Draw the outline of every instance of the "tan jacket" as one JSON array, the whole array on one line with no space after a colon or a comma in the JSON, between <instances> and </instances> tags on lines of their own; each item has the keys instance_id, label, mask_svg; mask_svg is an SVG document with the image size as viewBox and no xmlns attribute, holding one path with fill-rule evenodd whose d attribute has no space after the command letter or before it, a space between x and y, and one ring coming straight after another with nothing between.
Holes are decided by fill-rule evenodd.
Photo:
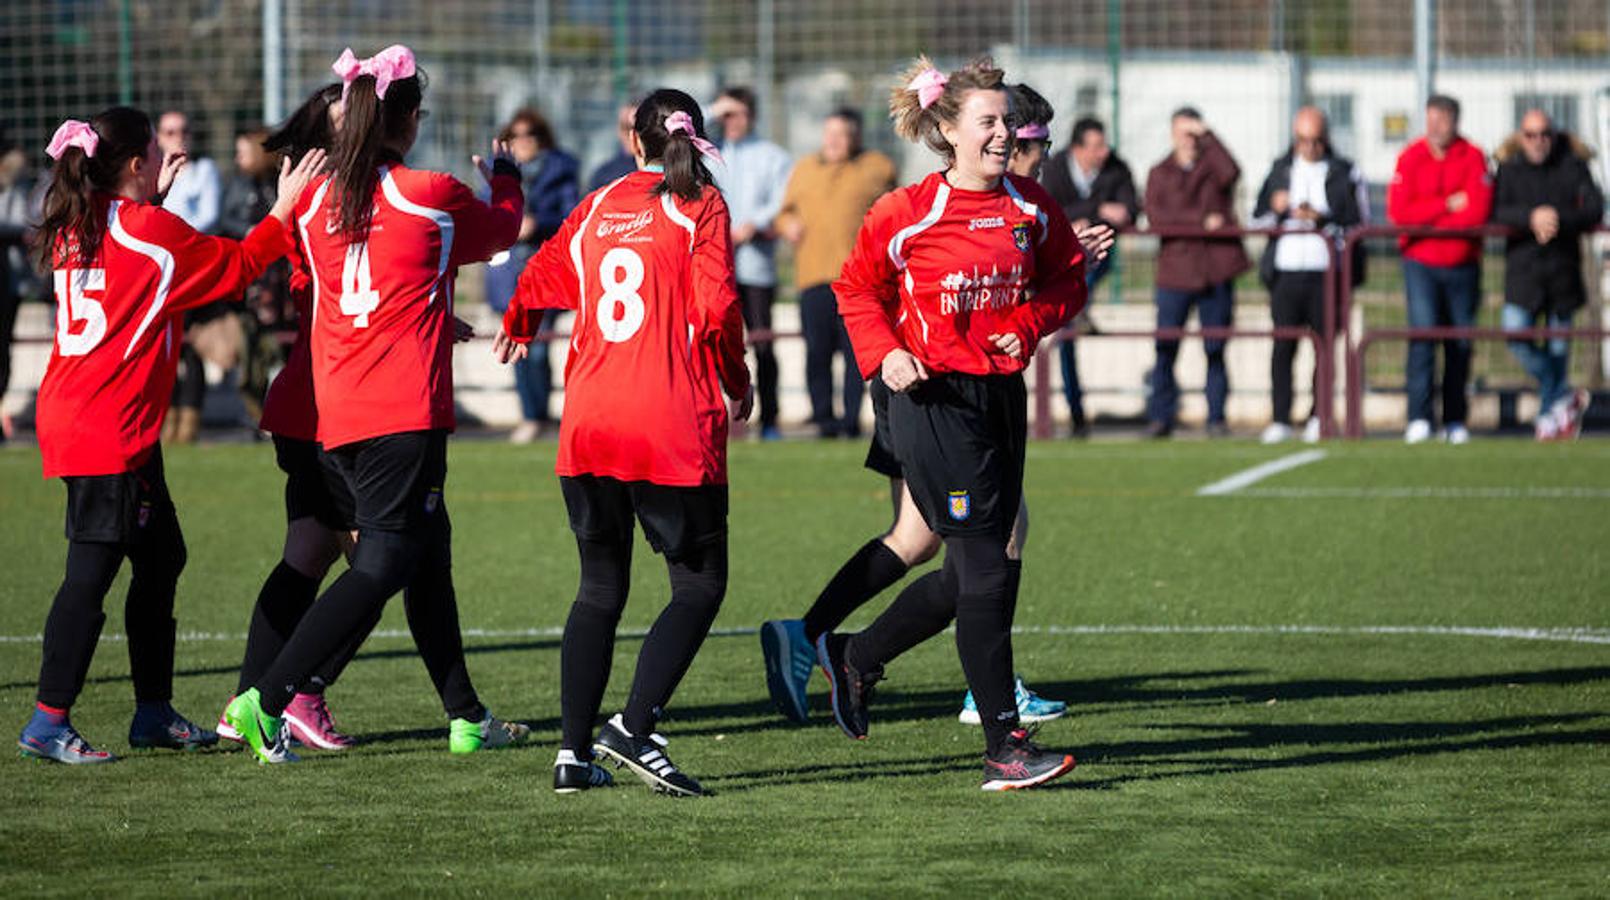
<instances>
[{"instance_id":1,"label":"tan jacket","mask_svg":"<svg viewBox=\"0 0 1610 900\"><path fill-rule=\"evenodd\" d=\"M895 187L896 167L888 157L875 151L864 151L849 160L834 164L825 163L819 155L804 156L795 166L786 188L782 208L774 226L784 234L792 221L803 224L803 234L795 249L795 284L801 289L834 281L853 248L857 232L866 213L878 198Z\"/></svg>"}]
</instances>

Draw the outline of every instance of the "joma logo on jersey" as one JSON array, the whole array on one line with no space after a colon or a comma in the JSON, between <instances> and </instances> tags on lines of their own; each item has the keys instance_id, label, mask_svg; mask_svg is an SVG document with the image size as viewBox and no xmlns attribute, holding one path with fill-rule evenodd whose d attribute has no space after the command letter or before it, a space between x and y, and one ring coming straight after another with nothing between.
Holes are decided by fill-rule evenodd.
<instances>
[{"instance_id":1,"label":"joma logo on jersey","mask_svg":"<svg viewBox=\"0 0 1610 900\"><path fill-rule=\"evenodd\" d=\"M948 514L954 521L965 521L970 515L971 508L969 491L950 491L948 495Z\"/></svg>"},{"instance_id":2,"label":"joma logo on jersey","mask_svg":"<svg viewBox=\"0 0 1610 900\"><path fill-rule=\"evenodd\" d=\"M1030 246L1030 234L1028 222L1021 222L1014 225L1012 229L1014 244L1017 249L1022 252L1026 252Z\"/></svg>"},{"instance_id":3,"label":"joma logo on jersey","mask_svg":"<svg viewBox=\"0 0 1610 900\"><path fill-rule=\"evenodd\" d=\"M1006 227L1004 217L997 216L991 217L974 218L970 222L968 228L969 232L981 229Z\"/></svg>"},{"instance_id":4,"label":"joma logo on jersey","mask_svg":"<svg viewBox=\"0 0 1610 900\"><path fill-rule=\"evenodd\" d=\"M596 236L601 239L612 236L623 236L634 233L651 224L655 220L651 209L645 209L635 214L617 213L604 213L596 229Z\"/></svg>"}]
</instances>

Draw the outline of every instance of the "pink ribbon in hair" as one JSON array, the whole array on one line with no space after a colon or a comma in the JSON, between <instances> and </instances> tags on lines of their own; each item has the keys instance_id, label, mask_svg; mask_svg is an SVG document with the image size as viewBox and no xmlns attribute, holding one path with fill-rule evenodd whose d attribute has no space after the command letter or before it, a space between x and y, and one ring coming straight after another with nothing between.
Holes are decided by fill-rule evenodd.
<instances>
[{"instance_id":1,"label":"pink ribbon in hair","mask_svg":"<svg viewBox=\"0 0 1610 900\"><path fill-rule=\"evenodd\" d=\"M359 60L349 46L332 66L333 71L344 81L343 100L355 79L365 75L372 76L376 81L376 98L384 99L389 86L393 81L405 79L416 75L415 57L410 49L400 44L394 44L369 58Z\"/></svg>"},{"instance_id":2,"label":"pink ribbon in hair","mask_svg":"<svg viewBox=\"0 0 1610 900\"><path fill-rule=\"evenodd\" d=\"M68 147L79 147L87 157L94 157L99 141L99 136L89 124L82 121L69 119L62 123L54 134L46 150L47 155L58 161Z\"/></svg>"},{"instance_id":3,"label":"pink ribbon in hair","mask_svg":"<svg viewBox=\"0 0 1610 900\"><path fill-rule=\"evenodd\" d=\"M921 73L908 85L908 89L917 92L921 109L927 109L942 96L948 83L948 77L935 68L928 68Z\"/></svg>"},{"instance_id":4,"label":"pink ribbon in hair","mask_svg":"<svg viewBox=\"0 0 1610 900\"><path fill-rule=\"evenodd\" d=\"M684 111L676 111L666 118L664 126L668 134L683 132L689 135L692 143L699 152L705 156L713 159L719 163L725 163L715 144L697 135L691 115Z\"/></svg>"},{"instance_id":5,"label":"pink ribbon in hair","mask_svg":"<svg viewBox=\"0 0 1610 900\"><path fill-rule=\"evenodd\" d=\"M1022 140L1044 140L1050 137L1049 127L1039 122L1019 127L1014 133L1016 138Z\"/></svg>"}]
</instances>

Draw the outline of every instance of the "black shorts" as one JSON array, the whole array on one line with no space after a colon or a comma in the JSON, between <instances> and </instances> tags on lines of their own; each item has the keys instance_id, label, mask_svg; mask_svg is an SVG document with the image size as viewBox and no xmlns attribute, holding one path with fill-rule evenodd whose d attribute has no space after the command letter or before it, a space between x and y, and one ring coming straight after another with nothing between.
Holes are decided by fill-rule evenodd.
<instances>
[{"instance_id":1,"label":"black shorts","mask_svg":"<svg viewBox=\"0 0 1610 900\"><path fill-rule=\"evenodd\" d=\"M892 392L879 374L868 381L868 389L874 414L874 425L870 444L864 465L869 469L891 478L904 478L903 472L899 461L894 454L892 440L889 432L888 415L889 398Z\"/></svg>"},{"instance_id":2,"label":"black shorts","mask_svg":"<svg viewBox=\"0 0 1610 900\"><path fill-rule=\"evenodd\" d=\"M285 491L286 518L288 522L311 517L327 528L338 531L350 530L351 524L332 495L321 459L321 452L317 442L274 435L273 439L278 467L287 475Z\"/></svg>"},{"instance_id":3,"label":"black shorts","mask_svg":"<svg viewBox=\"0 0 1610 900\"><path fill-rule=\"evenodd\" d=\"M443 490L445 485L447 433L444 429L383 435L321 452L320 459L324 469L328 491L343 527L414 533L449 527Z\"/></svg>"},{"instance_id":4,"label":"black shorts","mask_svg":"<svg viewBox=\"0 0 1610 900\"><path fill-rule=\"evenodd\" d=\"M951 373L933 376L906 393L890 394L888 417L892 445L912 496L930 529L941 535L1010 535L1021 500L1027 428L1027 397L1022 375L976 376Z\"/></svg>"},{"instance_id":5,"label":"black shorts","mask_svg":"<svg viewBox=\"0 0 1610 900\"><path fill-rule=\"evenodd\" d=\"M697 548L725 540L727 532L728 494L727 485L667 486L640 481L628 482L605 476L584 475L559 477L573 533L585 541L630 542L635 519L641 523L648 542L654 551L674 560L685 557Z\"/></svg>"},{"instance_id":6,"label":"black shorts","mask_svg":"<svg viewBox=\"0 0 1610 900\"><path fill-rule=\"evenodd\" d=\"M113 475L85 476L67 476L63 478L67 491L65 534L69 541L118 544L132 546L140 543L148 536L159 532L166 533L169 525L177 532L176 512L166 484L161 450L158 446L137 470Z\"/></svg>"}]
</instances>

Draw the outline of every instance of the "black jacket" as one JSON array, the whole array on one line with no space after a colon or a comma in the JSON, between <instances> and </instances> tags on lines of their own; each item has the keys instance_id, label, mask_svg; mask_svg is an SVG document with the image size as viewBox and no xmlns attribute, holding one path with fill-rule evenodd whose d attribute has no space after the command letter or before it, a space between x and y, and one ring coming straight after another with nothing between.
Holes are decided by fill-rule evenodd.
<instances>
[{"instance_id":1,"label":"black jacket","mask_svg":"<svg viewBox=\"0 0 1610 900\"><path fill-rule=\"evenodd\" d=\"M1120 203L1128 209L1132 227L1138 215L1139 207L1133 176L1127 164L1115 153L1110 154L1095 178L1089 197L1081 197L1074 183L1069 167L1070 158L1064 151L1045 161L1042 171L1041 183L1060 206L1070 221L1083 219L1093 222L1102 222L1096 210L1105 203Z\"/></svg>"},{"instance_id":2,"label":"black jacket","mask_svg":"<svg viewBox=\"0 0 1610 900\"><path fill-rule=\"evenodd\" d=\"M1361 206L1360 198L1362 177L1351 160L1335 155L1327 149L1325 159L1329 164L1326 175L1325 190L1329 213L1318 221L1316 229L1327 233L1340 244L1343 231L1363 223L1365 210ZM1259 192L1251 223L1260 227L1277 227L1289 217L1289 208L1286 214L1275 214L1270 205L1272 196L1278 191L1289 190L1295 151L1289 148L1287 152L1275 161ZM1259 264L1260 280L1267 286L1272 285L1275 273L1274 262L1277 239L1272 239L1267 243ZM1353 249L1352 286L1361 285L1365 275L1365 256L1363 243L1358 241Z\"/></svg>"},{"instance_id":3,"label":"black jacket","mask_svg":"<svg viewBox=\"0 0 1610 900\"><path fill-rule=\"evenodd\" d=\"M1493 221L1519 230L1506 241L1505 302L1518 305L1535 314L1546 312L1569 314L1585 304L1586 293L1582 275L1581 236L1599 224L1604 214L1603 198L1590 173L1583 149L1566 133L1557 134L1549 157L1540 166L1530 163L1511 140L1496 153L1500 161L1495 182ZM1552 205L1558 212L1561 232L1546 245L1538 243L1529 223L1532 210L1541 205Z\"/></svg>"}]
</instances>

